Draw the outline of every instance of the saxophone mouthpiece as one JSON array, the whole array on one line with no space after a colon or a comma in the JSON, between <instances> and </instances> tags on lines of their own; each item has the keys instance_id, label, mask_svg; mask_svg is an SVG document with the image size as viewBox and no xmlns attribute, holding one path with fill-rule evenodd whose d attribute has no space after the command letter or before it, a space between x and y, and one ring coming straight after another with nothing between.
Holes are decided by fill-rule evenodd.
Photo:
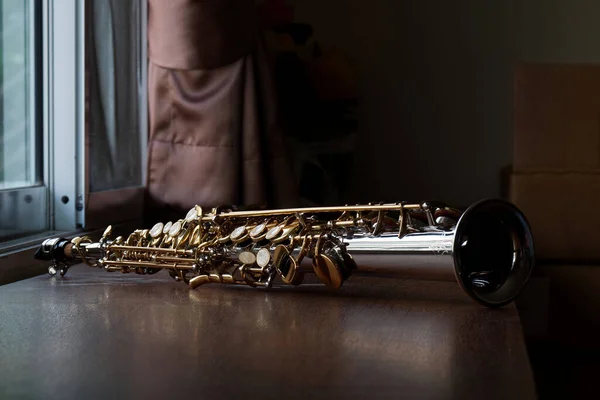
<instances>
[{"instance_id":1,"label":"saxophone mouthpiece","mask_svg":"<svg viewBox=\"0 0 600 400\"><path fill-rule=\"evenodd\" d=\"M47 261L63 261L67 259L67 255L68 253L67 248L70 244L69 240L62 238L53 238L45 240L35 253L34 258L38 260Z\"/></svg>"},{"instance_id":2,"label":"saxophone mouthpiece","mask_svg":"<svg viewBox=\"0 0 600 400\"><path fill-rule=\"evenodd\" d=\"M68 268L67 262L71 257L71 243L68 239L62 238L51 238L53 239L48 239L43 242L34 255L34 259L45 261L49 261L52 263L48 269L50 275L55 275L59 270L61 276L64 276Z\"/></svg>"}]
</instances>

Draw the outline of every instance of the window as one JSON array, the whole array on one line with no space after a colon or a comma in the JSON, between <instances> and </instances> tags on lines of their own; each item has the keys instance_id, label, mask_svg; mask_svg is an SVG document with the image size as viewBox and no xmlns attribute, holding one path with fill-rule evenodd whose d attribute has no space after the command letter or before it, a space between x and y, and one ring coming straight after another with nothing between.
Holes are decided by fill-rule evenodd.
<instances>
[{"instance_id":1,"label":"window","mask_svg":"<svg viewBox=\"0 0 600 400\"><path fill-rule=\"evenodd\" d=\"M142 0L0 0L0 278L8 254L26 248L34 248L47 236L72 235L82 230L102 229L106 223L117 223L141 217L145 170L145 147L147 142L146 71L146 2Z\"/></svg>"},{"instance_id":2,"label":"window","mask_svg":"<svg viewBox=\"0 0 600 400\"><path fill-rule=\"evenodd\" d=\"M0 240L16 239L30 233L47 229L48 225L46 209L47 198L43 185L43 151L42 131L40 121L42 97L35 94L39 92L42 61L41 46L41 2L34 0L0 0Z\"/></svg>"}]
</instances>

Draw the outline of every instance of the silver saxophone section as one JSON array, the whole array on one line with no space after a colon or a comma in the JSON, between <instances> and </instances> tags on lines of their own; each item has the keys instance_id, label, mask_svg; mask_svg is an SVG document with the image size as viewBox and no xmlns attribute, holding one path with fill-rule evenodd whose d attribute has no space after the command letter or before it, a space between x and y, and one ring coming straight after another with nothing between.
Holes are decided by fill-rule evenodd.
<instances>
[{"instance_id":1,"label":"silver saxophone section","mask_svg":"<svg viewBox=\"0 0 600 400\"><path fill-rule=\"evenodd\" d=\"M399 239L397 234L388 233L378 236L372 236L354 237L343 241L347 244L346 249L356 262L358 267L358 272L374 272L389 275L408 277L417 277L450 280L454 279L454 259L453 255L454 233L443 231L439 232L421 232L409 234Z\"/></svg>"}]
</instances>

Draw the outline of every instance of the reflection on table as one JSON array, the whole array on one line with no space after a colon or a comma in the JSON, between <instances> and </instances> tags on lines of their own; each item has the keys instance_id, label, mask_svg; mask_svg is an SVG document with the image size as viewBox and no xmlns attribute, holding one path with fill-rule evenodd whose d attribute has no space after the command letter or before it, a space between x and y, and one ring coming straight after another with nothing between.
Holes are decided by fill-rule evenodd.
<instances>
[{"instance_id":1,"label":"reflection on table","mask_svg":"<svg viewBox=\"0 0 600 400\"><path fill-rule=\"evenodd\" d=\"M210 398L229 398L243 396L270 398L379 398L535 398L535 393L516 309L488 310L474 303L453 283L403 280L353 276L339 291L331 291L318 284L267 291L245 287L210 285L191 291L184 284L173 282L167 275L139 276L113 274L76 266L65 279L42 276L0 287L0 396L82 398L200 396Z\"/></svg>"}]
</instances>

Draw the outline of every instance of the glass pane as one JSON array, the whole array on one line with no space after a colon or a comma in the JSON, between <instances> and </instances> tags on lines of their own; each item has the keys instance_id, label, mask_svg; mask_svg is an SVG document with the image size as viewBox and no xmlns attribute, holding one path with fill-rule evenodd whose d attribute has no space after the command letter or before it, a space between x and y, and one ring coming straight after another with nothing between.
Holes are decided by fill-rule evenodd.
<instances>
[{"instance_id":1,"label":"glass pane","mask_svg":"<svg viewBox=\"0 0 600 400\"><path fill-rule=\"evenodd\" d=\"M0 245L9 240L18 238L47 228L46 210L47 194L42 184L42 138L38 123L39 109L38 104L42 99L35 87L38 83L37 74L40 73L41 53L38 49L39 44L38 35L41 29L36 0L0 0Z\"/></svg>"},{"instance_id":2,"label":"glass pane","mask_svg":"<svg viewBox=\"0 0 600 400\"><path fill-rule=\"evenodd\" d=\"M32 95L35 85L36 61L35 40L35 24L33 20L33 1L15 0L0 0L0 189L31 186L39 183L41 177L38 168L40 150L38 146L39 139L35 121L35 99Z\"/></svg>"},{"instance_id":3,"label":"glass pane","mask_svg":"<svg viewBox=\"0 0 600 400\"><path fill-rule=\"evenodd\" d=\"M142 159L140 127L143 101L141 80L142 66L141 54L142 38L142 2L137 0L92 0L88 3L87 22L86 70L87 74L89 159L90 192L136 187L142 185Z\"/></svg>"}]
</instances>

